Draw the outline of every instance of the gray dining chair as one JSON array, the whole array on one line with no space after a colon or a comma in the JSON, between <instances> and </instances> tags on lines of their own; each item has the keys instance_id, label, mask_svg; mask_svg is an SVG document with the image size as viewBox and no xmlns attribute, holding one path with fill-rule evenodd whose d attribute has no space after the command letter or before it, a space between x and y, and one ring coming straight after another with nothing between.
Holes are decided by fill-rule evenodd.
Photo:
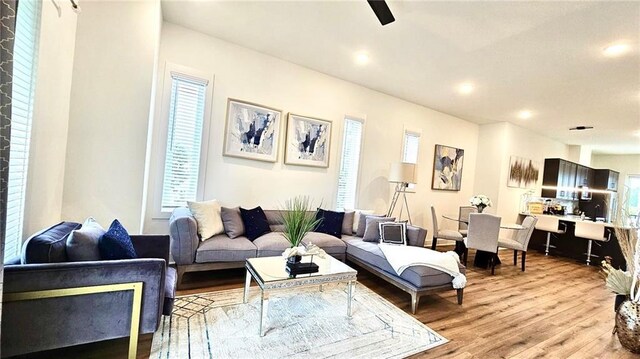
<instances>
[{"instance_id":1,"label":"gray dining chair","mask_svg":"<svg viewBox=\"0 0 640 359\"><path fill-rule=\"evenodd\" d=\"M452 230L445 230L447 229L440 230L438 227L438 219L435 208L431 206L432 219L433 223L433 234L431 250L436 250L437 239L443 239L452 240L461 242L463 240L463 236L458 231Z\"/></svg>"},{"instance_id":2,"label":"gray dining chair","mask_svg":"<svg viewBox=\"0 0 640 359\"><path fill-rule=\"evenodd\" d=\"M510 249L514 250L514 265L517 265L517 259L518 251L521 251L521 269L524 273L525 269L526 254L528 247L528 245L535 227L537 220L538 219L532 216L527 216L520 225L524 228L516 231L514 238L499 238L498 247Z\"/></svg>"},{"instance_id":3,"label":"gray dining chair","mask_svg":"<svg viewBox=\"0 0 640 359\"><path fill-rule=\"evenodd\" d=\"M460 206L459 209L459 217L458 232L462 234L464 236L466 236L468 232L468 227L469 215L472 213L477 213L477 208L474 206Z\"/></svg>"},{"instance_id":4,"label":"gray dining chair","mask_svg":"<svg viewBox=\"0 0 640 359\"><path fill-rule=\"evenodd\" d=\"M468 234L464 241L466 247L464 253L464 263L466 267L468 256L469 249L474 249L494 254L490 258L491 274L495 274L495 268L498 246L501 217L490 214L482 213L473 213L469 215L469 223Z\"/></svg>"}]
</instances>

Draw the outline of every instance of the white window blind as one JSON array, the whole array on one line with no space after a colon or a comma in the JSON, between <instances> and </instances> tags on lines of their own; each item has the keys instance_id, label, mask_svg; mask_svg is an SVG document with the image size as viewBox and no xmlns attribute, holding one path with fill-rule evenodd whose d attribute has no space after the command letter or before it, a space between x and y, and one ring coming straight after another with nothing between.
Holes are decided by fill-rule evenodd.
<instances>
[{"instance_id":1,"label":"white window blind","mask_svg":"<svg viewBox=\"0 0 640 359\"><path fill-rule=\"evenodd\" d=\"M416 164L418 159L418 154L420 138L420 134L415 132L405 131L404 136L403 155L402 160L403 162Z\"/></svg>"},{"instance_id":2,"label":"white window blind","mask_svg":"<svg viewBox=\"0 0 640 359\"><path fill-rule=\"evenodd\" d=\"M343 146L338 183L337 200L337 209L343 209L347 208L351 209L355 208L357 182L361 148L363 125L362 121L354 119L345 118L344 125Z\"/></svg>"},{"instance_id":3,"label":"white window blind","mask_svg":"<svg viewBox=\"0 0 640 359\"><path fill-rule=\"evenodd\" d=\"M168 212L179 206L184 206L186 202L196 200L200 162L202 137L205 114L205 105L208 81L176 73L171 73L171 91L166 150L165 165L162 192L161 211Z\"/></svg>"},{"instance_id":4,"label":"white window blind","mask_svg":"<svg viewBox=\"0 0 640 359\"><path fill-rule=\"evenodd\" d=\"M12 95L12 119L9 167L5 251L4 258L8 259L19 254L22 242L25 200L31 132L35 86L40 20L41 0L25 0L19 2L16 17L15 39L14 46Z\"/></svg>"}]
</instances>

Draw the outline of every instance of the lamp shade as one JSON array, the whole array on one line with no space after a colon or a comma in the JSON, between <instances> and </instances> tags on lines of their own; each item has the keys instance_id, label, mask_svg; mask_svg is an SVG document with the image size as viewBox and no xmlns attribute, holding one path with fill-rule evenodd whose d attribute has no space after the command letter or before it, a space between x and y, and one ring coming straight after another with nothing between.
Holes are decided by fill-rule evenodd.
<instances>
[{"instance_id":1,"label":"lamp shade","mask_svg":"<svg viewBox=\"0 0 640 359\"><path fill-rule=\"evenodd\" d=\"M412 163L399 162L397 163L392 163L391 165L389 177L389 182L400 183L410 183L414 184L417 183L416 178L416 165Z\"/></svg>"}]
</instances>

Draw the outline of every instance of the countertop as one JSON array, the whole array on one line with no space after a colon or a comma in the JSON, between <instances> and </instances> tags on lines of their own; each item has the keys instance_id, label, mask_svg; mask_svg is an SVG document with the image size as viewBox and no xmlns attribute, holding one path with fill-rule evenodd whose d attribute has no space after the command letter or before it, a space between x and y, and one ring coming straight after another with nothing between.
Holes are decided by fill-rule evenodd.
<instances>
[{"instance_id":1,"label":"countertop","mask_svg":"<svg viewBox=\"0 0 640 359\"><path fill-rule=\"evenodd\" d=\"M532 214L521 212L518 214L525 216L526 216L530 215L535 217L542 216L555 217L562 221L574 222L579 222L583 221L580 216L576 215L559 215L537 214ZM596 223L600 223L607 227L614 227L614 224L610 222L594 222ZM585 217L584 221L588 221L591 222L591 219L589 217Z\"/></svg>"}]
</instances>

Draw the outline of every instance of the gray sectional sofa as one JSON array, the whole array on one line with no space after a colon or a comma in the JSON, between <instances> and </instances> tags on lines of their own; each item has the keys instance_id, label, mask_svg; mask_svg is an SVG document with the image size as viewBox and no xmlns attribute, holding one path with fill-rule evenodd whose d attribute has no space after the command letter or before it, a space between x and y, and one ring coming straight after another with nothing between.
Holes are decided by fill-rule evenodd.
<instances>
[{"instance_id":1,"label":"gray sectional sofa","mask_svg":"<svg viewBox=\"0 0 640 359\"><path fill-rule=\"evenodd\" d=\"M279 210L264 210L272 232L251 241L243 236L231 238L225 234L216 235L203 241L198 237L197 222L187 207L174 209L170 221L171 251L177 267L178 276L177 280L179 289L185 273L190 272L244 267L246 259L254 257L279 256L290 245L281 234L283 227ZM343 228L343 235L339 238L327 234L312 232L305 237L304 243L312 243L322 248L328 254L340 260L352 262L410 294L412 298L412 312L415 314L420 296L436 291L453 289L450 275L428 267L420 266L409 267L399 277L395 272L376 243L366 242L354 233L345 234L345 228L352 228L352 224L344 223ZM419 227L407 226L407 241L410 246L423 247L427 231ZM463 289L457 289L458 304L462 304ZM460 265L461 273L465 272L464 266Z\"/></svg>"}]
</instances>

